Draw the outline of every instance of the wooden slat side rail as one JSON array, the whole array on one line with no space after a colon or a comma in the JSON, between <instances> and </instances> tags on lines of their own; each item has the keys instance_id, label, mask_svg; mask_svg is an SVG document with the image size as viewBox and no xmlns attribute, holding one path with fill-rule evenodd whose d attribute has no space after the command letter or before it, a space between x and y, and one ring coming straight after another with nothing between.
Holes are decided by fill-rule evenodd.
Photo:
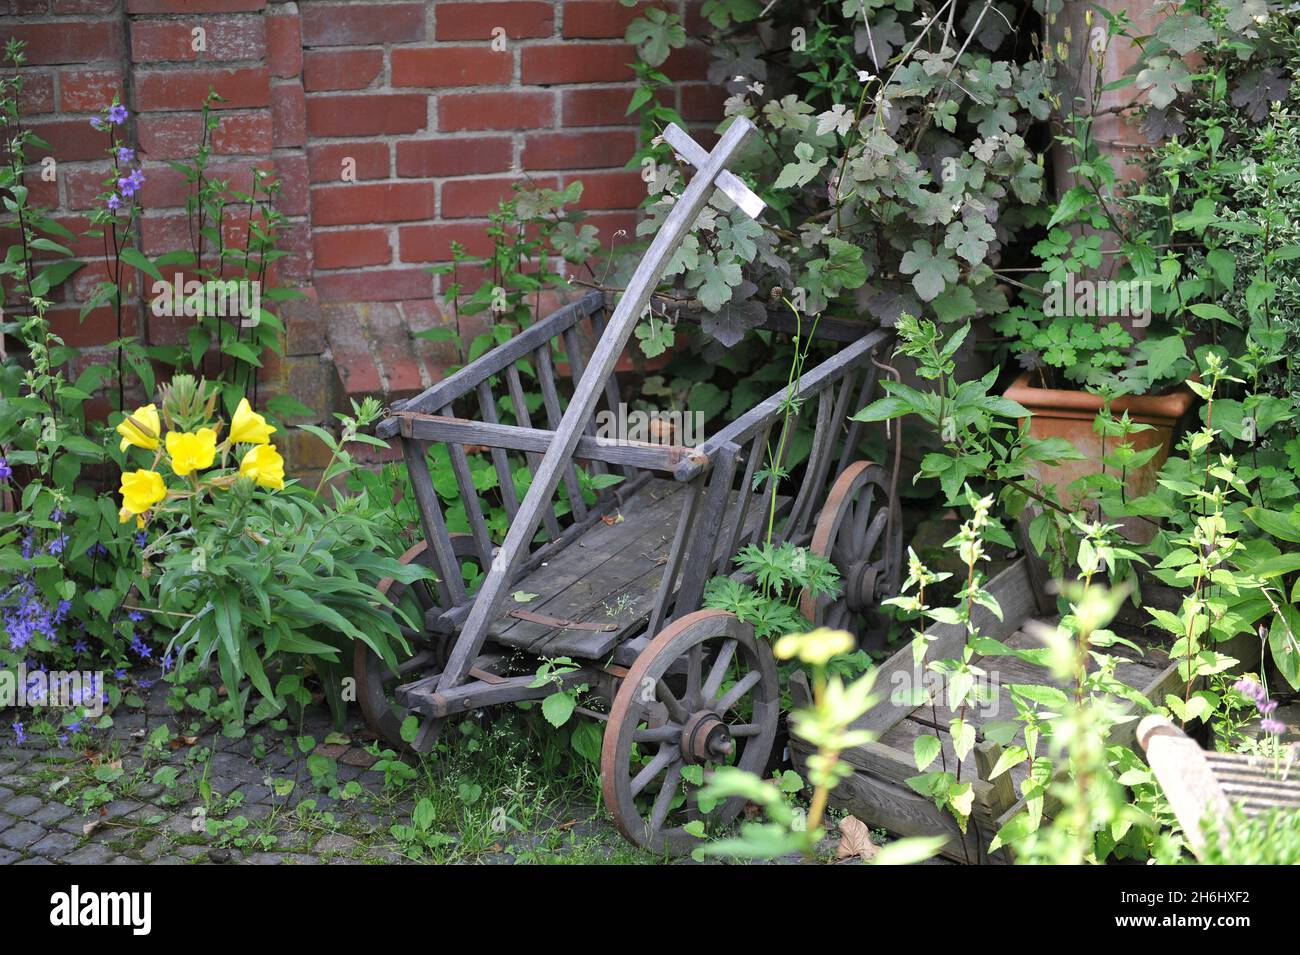
<instances>
[{"instance_id":1,"label":"wooden slat side rail","mask_svg":"<svg viewBox=\"0 0 1300 955\"><path fill-rule=\"evenodd\" d=\"M1137 740L1145 752L1148 763L1164 791L1172 810L1182 826L1190 847L1199 856L1205 849L1204 823L1209 817L1218 824L1221 837L1225 832L1223 825L1231 810L1229 802L1213 773L1202 748L1162 715L1152 714L1142 718L1137 730Z\"/></svg>"},{"instance_id":2,"label":"wooden slat side rail","mask_svg":"<svg viewBox=\"0 0 1300 955\"><path fill-rule=\"evenodd\" d=\"M437 579L435 584L440 600L447 606L462 603L467 599L459 562L455 554L428 467L426 456L427 446L424 442L409 440L401 444L419 510L424 538L433 552Z\"/></svg>"},{"instance_id":3,"label":"wooden slat side rail","mask_svg":"<svg viewBox=\"0 0 1300 955\"><path fill-rule=\"evenodd\" d=\"M555 431L435 415L416 415L403 412L396 416L400 422L400 432L403 437L432 442L456 442L530 453L544 453L554 441ZM697 453L693 448L677 445L662 445L630 441L608 442L584 435L577 441L576 454L581 458L674 474L678 464Z\"/></svg>"},{"instance_id":4,"label":"wooden slat side rail","mask_svg":"<svg viewBox=\"0 0 1300 955\"><path fill-rule=\"evenodd\" d=\"M707 464L710 456L721 446L728 443L743 446L759 430L780 417L782 407L787 400L789 389L784 387L701 443L697 449L703 457L699 462L685 462L678 467L678 480L690 480ZM892 333L885 330L878 330L864 336L802 376L793 392L794 398L801 402L838 383L847 372L867 363L872 352L892 340Z\"/></svg>"},{"instance_id":5,"label":"wooden slat side rail","mask_svg":"<svg viewBox=\"0 0 1300 955\"><path fill-rule=\"evenodd\" d=\"M551 355L550 342L533 352L538 368L538 378L543 398L543 404L549 425L552 431L558 429L564 417L556 385L556 374ZM571 456L562 466L563 481L568 497L570 507L575 516L580 519L586 515L586 506L580 490L580 482ZM586 423L582 427L585 432Z\"/></svg>"},{"instance_id":6,"label":"wooden slat side rail","mask_svg":"<svg viewBox=\"0 0 1300 955\"><path fill-rule=\"evenodd\" d=\"M617 415L621 413L623 403L616 373L611 373L605 384L605 398L607 407ZM602 307L592 314L591 323L593 334L596 340L602 339L607 322L606 310ZM624 477L629 479L636 473L630 465L620 465L620 470Z\"/></svg>"},{"instance_id":7,"label":"wooden slat side rail","mask_svg":"<svg viewBox=\"0 0 1300 955\"><path fill-rule=\"evenodd\" d=\"M518 367L513 363L506 368L507 388L516 421L516 427L522 432L532 433L532 427L525 394L522 384ZM558 539L561 532L552 507L543 510L542 525L548 538L552 541ZM541 459L540 453L526 453L526 461L531 475L535 478ZM411 427L414 434L416 426L413 421ZM540 452L546 450L542 448L535 451Z\"/></svg>"},{"instance_id":8,"label":"wooden slat side rail","mask_svg":"<svg viewBox=\"0 0 1300 955\"><path fill-rule=\"evenodd\" d=\"M583 375L497 556L486 574L440 680L439 690L448 691L464 681L488 634L488 626L497 615L515 564L525 553L545 510L549 508L565 467L570 465L580 437L595 409L596 402L643 313L667 265L712 194L716 178L756 128L745 117L736 117L681 195L637 267Z\"/></svg>"},{"instance_id":9,"label":"wooden slat side rail","mask_svg":"<svg viewBox=\"0 0 1300 955\"><path fill-rule=\"evenodd\" d=\"M571 382L575 385L580 380L585 367L585 357L578 325L567 328L563 334L563 339L568 360ZM597 436L596 424L594 416L589 420L585 429L586 435L593 438ZM594 460L592 464L593 473L600 475L607 474L607 469L602 461ZM610 409L617 415L618 408Z\"/></svg>"},{"instance_id":10,"label":"wooden slat side rail","mask_svg":"<svg viewBox=\"0 0 1300 955\"><path fill-rule=\"evenodd\" d=\"M460 442L449 442L446 446L466 517L480 560L480 566L485 567L489 566L493 558L493 546L486 522L481 502L473 481L473 477L469 465L464 443ZM444 408L444 414L450 414L451 408Z\"/></svg>"},{"instance_id":11,"label":"wooden slat side rail","mask_svg":"<svg viewBox=\"0 0 1300 955\"><path fill-rule=\"evenodd\" d=\"M489 351L461 369L412 398L393 403L393 411L429 412L448 405L470 393L481 382L503 371L516 361L563 332L577 322L604 307L603 292L594 289L576 301L565 306L521 332L505 343ZM389 423L390 418L379 425L376 432L381 438L393 437L397 432L396 426Z\"/></svg>"},{"instance_id":12,"label":"wooden slat side rail","mask_svg":"<svg viewBox=\"0 0 1300 955\"><path fill-rule=\"evenodd\" d=\"M1001 640L1017 630L1022 622L1033 615L1035 608L1024 560L1020 558L985 584L984 588L997 599L1003 613L1001 620L985 607L976 604L973 613L973 622L982 635ZM917 707L908 703L894 703L890 697L897 689L925 686L926 672L914 666L910 648L905 648L877 667L877 689L885 698L854 727L882 733L902 720ZM933 624L926 632L931 639L927 656L930 661L958 657L967 639L966 626L954 624Z\"/></svg>"},{"instance_id":13,"label":"wooden slat side rail","mask_svg":"<svg viewBox=\"0 0 1300 955\"><path fill-rule=\"evenodd\" d=\"M515 489L512 469L504 449L490 446L490 452L497 475L502 501L508 517L512 521L518 509L518 500ZM498 423L495 398L488 381L480 382L477 389L479 401L480 413L485 424L493 425Z\"/></svg>"}]
</instances>

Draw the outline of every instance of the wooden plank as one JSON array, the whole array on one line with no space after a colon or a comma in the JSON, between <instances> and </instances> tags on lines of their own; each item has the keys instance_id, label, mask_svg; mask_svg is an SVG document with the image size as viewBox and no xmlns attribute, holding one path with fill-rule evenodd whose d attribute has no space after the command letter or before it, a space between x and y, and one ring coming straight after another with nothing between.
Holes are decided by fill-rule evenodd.
<instances>
[{"instance_id":1,"label":"wooden plank","mask_svg":"<svg viewBox=\"0 0 1300 955\"><path fill-rule=\"evenodd\" d=\"M446 444L450 462L458 486L461 502L464 507L468 524L480 559L480 566L485 568L491 565L493 558L493 547L477 492L468 463L464 445L459 442L450 442ZM444 412L450 412L449 408Z\"/></svg>"},{"instance_id":2,"label":"wooden plank","mask_svg":"<svg viewBox=\"0 0 1300 955\"><path fill-rule=\"evenodd\" d=\"M467 597L458 560L455 555L428 468L425 443L417 441L404 441L402 448L420 515L422 528L427 546L433 550L437 580L435 584L441 600L450 605L465 603Z\"/></svg>"},{"instance_id":3,"label":"wooden plank","mask_svg":"<svg viewBox=\"0 0 1300 955\"><path fill-rule=\"evenodd\" d=\"M985 585L985 589L997 600L1003 613L1001 621L985 607L976 605L973 614L974 624L982 634L999 640L1007 637L1035 612L1036 608L1029 586L1024 560L1021 558L1003 570ZM925 686L926 672L914 665L909 642L877 668L877 686L891 693L899 687ZM934 660L956 657L965 644L967 632L963 625L933 624L926 632L931 637L928 658ZM880 733L904 719L915 707L886 699L854 726Z\"/></svg>"},{"instance_id":4,"label":"wooden plank","mask_svg":"<svg viewBox=\"0 0 1300 955\"><path fill-rule=\"evenodd\" d=\"M394 411L428 412L448 405L474 390L479 383L504 370L581 319L603 307L604 299L601 290L592 290L577 300L561 308L414 397L393 403ZM398 429L388 418L378 426L376 433L381 437L394 437Z\"/></svg>"},{"instance_id":5,"label":"wooden plank","mask_svg":"<svg viewBox=\"0 0 1300 955\"><path fill-rule=\"evenodd\" d=\"M607 327L575 392L553 441L539 465L538 471L502 546L499 556L487 573L447 663L439 687L447 691L463 681L486 640L489 623L496 618L516 563L527 549L545 507L549 507L565 466L570 463L583 428L593 413L597 398L647 305L666 266L708 200L716 178L754 130L754 125L744 117L736 117L674 206L638 266Z\"/></svg>"},{"instance_id":6,"label":"wooden plank","mask_svg":"<svg viewBox=\"0 0 1300 955\"><path fill-rule=\"evenodd\" d=\"M457 442L531 453L544 452L553 444L555 432L551 430L477 421L443 415L419 415L403 413L397 416L403 436L434 442ZM576 456L581 458L619 464L666 473L673 473L680 462L697 454L696 450L685 446L626 441L608 443L584 434L577 443Z\"/></svg>"},{"instance_id":7,"label":"wooden plank","mask_svg":"<svg viewBox=\"0 0 1300 955\"><path fill-rule=\"evenodd\" d=\"M565 415L560 404L556 383L556 374L550 353L551 347L549 343L534 352L538 367L538 379L543 398L543 404L549 425L553 431L558 428ZM562 464L563 482L567 492L571 512L579 519L586 515L586 506L581 491L572 451L569 459ZM591 415L581 426L585 430L590 425ZM574 444L580 444L585 435L579 436Z\"/></svg>"},{"instance_id":8,"label":"wooden plank","mask_svg":"<svg viewBox=\"0 0 1300 955\"><path fill-rule=\"evenodd\" d=\"M508 519L513 520L518 508L518 501L514 486L513 473L504 449L497 447L491 447L490 452L498 478L498 484ZM486 424L498 424L495 399L490 386L485 380L478 387L478 395L481 415Z\"/></svg>"},{"instance_id":9,"label":"wooden plank","mask_svg":"<svg viewBox=\"0 0 1300 955\"><path fill-rule=\"evenodd\" d=\"M520 378L519 370L515 363L511 363L506 369L507 388L516 419L516 427L522 431L531 431L532 427L525 394ZM553 541L559 538L561 533L553 507L548 507L542 511L542 526L548 538ZM539 453L525 453L526 462L534 479L541 460ZM412 429L416 427L413 422Z\"/></svg>"},{"instance_id":10,"label":"wooden plank","mask_svg":"<svg viewBox=\"0 0 1300 955\"><path fill-rule=\"evenodd\" d=\"M891 333L881 330L862 337L800 377L794 396L803 401L835 383L847 371L867 361L872 351L892 338ZM784 387L701 443L697 449L706 459L720 447L729 443L743 447L758 430L779 419L790 388ZM678 479L688 479L703 469L684 461L679 467Z\"/></svg>"}]
</instances>

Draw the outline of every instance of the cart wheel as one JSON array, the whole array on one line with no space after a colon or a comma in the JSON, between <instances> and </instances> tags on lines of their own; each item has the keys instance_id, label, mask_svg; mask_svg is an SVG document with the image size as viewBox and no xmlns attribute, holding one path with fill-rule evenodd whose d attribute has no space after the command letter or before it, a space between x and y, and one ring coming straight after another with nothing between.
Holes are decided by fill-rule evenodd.
<instances>
[{"instance_id":1,"label":"cart wheel","mask_svg":"<svg viewBox=\"0 0 1300 955\"><path fill-rule=\"evenodd\" d=\"M683 829L688 822L701 818L720 827L736 818L745 800L735 796L702 815L697 804L697 787L686 778L697 766L705 775L717 766L732 765L756 774L764 772L777 730L780 700L776 663L767 644L756 639L753 628L726 611L702 610L682 617L660 632L637 657L615 696L602 744L601 770L604 799L620 831L632 843L654 853L684 854L701 842Z\"/></svg>"},{"instance_id":2,"label":"cart wheel","mask_svg":"<svg viewBox=\"0 0 1300 955\"><path fill-rule=\"evenodd\" d=\"M836 479L818 518L810 546L813 553L830 558L841 576L842 594L833 600L823 595L817 598L806 591L801 600L801 611L814 625L846 630L856 635L863 649L877 649L884 646L890 621L879 609L881 599L897 595L901 582L903 559L901 512L897 500L890 497L891 476L884 468L863 459L850 464Z\"/></svg>"},{"instance_id":3,"label":"cart wheel","mask_svg":"<svg viewBox=\"0 0 1300 955\"><path fill-rule=\"evenodd\" d=\"M447 635L428 632L423 629L424 613L440 606L438 594L430 581L422 580L409 585L386 578L377 587L396 605L404 607L409 617L421 624L419 631L403 625L401 630L412 651L404 659L401 647L396 647L400 666L395 672L363 642L356 641L354 655L354 676L357 686L357 697L368 725L377 735L396 748L424 752L431 748L444 721L431 718L422 719L416 739L408 745L400 735L401 724L413 713L394 699L392 692L397 685L440 672L452 643ZM462 562L468 560L477 562L477 553L470 535L452 534L451 539L454 554ZM399 560L402 564L418 563L433 568L433 559L426 542L421 541L406 551Z\"/></svg>"}]
</instances>

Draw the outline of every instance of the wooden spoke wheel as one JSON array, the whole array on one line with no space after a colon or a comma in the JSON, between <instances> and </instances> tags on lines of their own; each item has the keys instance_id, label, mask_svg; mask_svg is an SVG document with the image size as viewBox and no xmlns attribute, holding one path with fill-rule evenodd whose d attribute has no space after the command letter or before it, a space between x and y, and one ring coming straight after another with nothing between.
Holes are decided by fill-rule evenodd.
<instances>
[{"instance_id":1,"label":"wooden spoke wheel","mask_svg":"<svg viewBox=\"0 0 1300 955\"><path fill-rule=\"evenodd\" d=\"M890 621L880 608L881 600L898 594L903 570L902 517L897 500L891 497L891 476L884 468L863 459L850 464L836 479L816 523L810 546L813 553L829 558L841 575L841 595L833 600L823 595L816 598L805 590L800 609L815 625L853 632L864 650L884 647Z\"/></svg>"},{"instance_id":2,"label":"wooden spoke wheel","mask_svg":"<svg viewBox=\"0 0 1300 955\"><path fill-rule=\"evenodd\" d=\"M432 581L420 580L408 585L386 578L377 587L419 627L415 630L403 623L400 629L410 648L409 654L396 645L399 665L395 672L363 642L356 641L353 672L357 687L357 698L369 727L379 736L395 748L426 752L436 741L442 720L422 718L416 738L411 744L403 741L400 731L404 720L413 713L394 699L393 692L398 685L441 672L452 645L452 636L428 632L424 623L426 612L442 607L436 586ZM478 562L477 553L470 535L451 534L453 551L460 562L468 560ZM422 540L406 551L399 560L404 564L417 563L434 568L433 554Z\"/></svg>"},{"instance_id":3,"label":"wooden spoke wheel","mask_svg":"<svg viewBox=\"0 0 1300 955\"><path fill-rule=\"evenodd\" d=\"M660 632L635 660L614 699L604 736L601 763L602 787L605 801L619 830L631 843L655 853L684 854L701 842L683 827L698 818L714 829L734 820L745 801L736 796L701 814L696 783L718 766L732 765L760 775L767 764L777 730L780 701L777 668L769 646L756 638L752 627L723 610L701 610L683 617Z\"/></svg>"}]
</instances>

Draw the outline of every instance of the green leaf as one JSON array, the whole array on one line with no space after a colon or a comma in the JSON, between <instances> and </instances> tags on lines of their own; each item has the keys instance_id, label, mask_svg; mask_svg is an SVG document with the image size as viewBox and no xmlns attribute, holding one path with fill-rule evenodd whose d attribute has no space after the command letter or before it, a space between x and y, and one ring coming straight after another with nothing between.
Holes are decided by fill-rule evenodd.
<instances>
[{"instance_id":1,"label":"green leaf","mask_svg":"<svg viewBox=\"0 0 1300 955\"><path fill-rule=\"evenodd\" d=\"M923 772L938 758L941 750L941 743L938 737L930 735L920 735L914 741L914 760L917 770Z\"/></svg>"}]
</instances>

